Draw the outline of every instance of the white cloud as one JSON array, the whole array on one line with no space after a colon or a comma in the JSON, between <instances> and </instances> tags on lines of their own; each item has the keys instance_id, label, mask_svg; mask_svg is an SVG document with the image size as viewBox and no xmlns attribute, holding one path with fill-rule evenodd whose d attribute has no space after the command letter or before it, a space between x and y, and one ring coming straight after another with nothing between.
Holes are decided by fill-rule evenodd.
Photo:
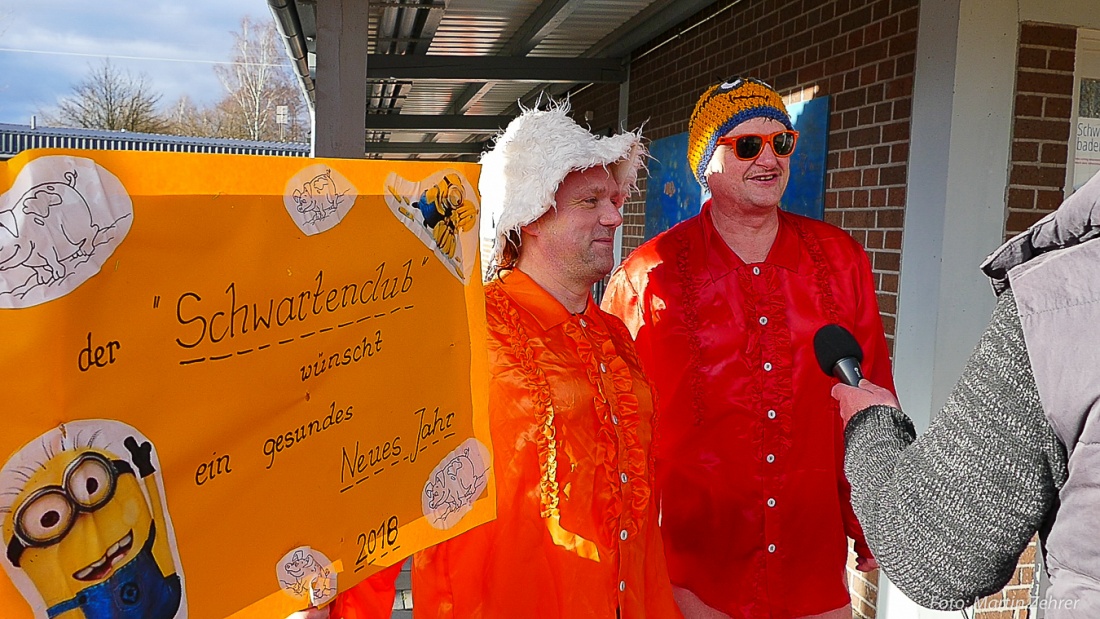
<instances>
[{"instance_id":1,"label":"white cloud","mask_svg":"<svg viewBox=\"0 0 1100 619\"><path fill-rule=\"evenodd\" d=\"M185 94L200 103L209 103L222 96L222 87L214 74L212 62L227 61L231 52L232 36L245 16L265 22L272 19L266 0L114 0L104 3L51 0L16 1L0 0L0 122L26 124L37 110L52 107L58 99L70 93L72 85L81 80L91 67L110 56L112 63L136 75L144 73L153 89L163 94L162 102L168 104Z\"/></svg>"}]
</instances>

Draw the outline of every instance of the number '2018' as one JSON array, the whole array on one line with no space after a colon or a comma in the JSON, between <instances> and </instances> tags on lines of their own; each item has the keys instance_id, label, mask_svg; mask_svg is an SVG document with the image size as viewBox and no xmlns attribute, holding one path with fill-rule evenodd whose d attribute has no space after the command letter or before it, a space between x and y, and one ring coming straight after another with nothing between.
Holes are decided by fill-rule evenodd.
<instances>
[{"instance_id":1,"label":"number '2018'","mask_svg":"<svg viewBox=\"0 0 1100 619\"><path fill-rule=\"evenodd\" d=\"M356 561L357 565L365 561L378 550L394 547L397 541L399 530L399 522L397 516L391 516L379 525L379 527L368 532L359 534L357 540L360 547L359 555Z\"/></svg>"}]
</instances>

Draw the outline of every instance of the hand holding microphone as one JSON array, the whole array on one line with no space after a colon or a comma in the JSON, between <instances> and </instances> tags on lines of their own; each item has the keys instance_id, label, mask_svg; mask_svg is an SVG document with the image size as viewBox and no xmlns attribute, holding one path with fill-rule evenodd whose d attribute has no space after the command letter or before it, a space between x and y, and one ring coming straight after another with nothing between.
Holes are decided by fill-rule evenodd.
<instances>
[{"instance_id":1,"label":"hand holding microphone","mask_svg":"<svg viewBox=\"0 0 1100 619\"><path fill-rule=\"evenodd\" d=\"M814 346L816 357L823 371L828 375L835 376L841 382L834 386L831 392L832 397L840 402L840 413L845 426L856 413L875 405L885 405L900 409L900 405L893 393L864 379L860 366L863 356L861 347L852 334L845 328L831 323L819 329L814 338Z\"/></svg>"}]
</instances>

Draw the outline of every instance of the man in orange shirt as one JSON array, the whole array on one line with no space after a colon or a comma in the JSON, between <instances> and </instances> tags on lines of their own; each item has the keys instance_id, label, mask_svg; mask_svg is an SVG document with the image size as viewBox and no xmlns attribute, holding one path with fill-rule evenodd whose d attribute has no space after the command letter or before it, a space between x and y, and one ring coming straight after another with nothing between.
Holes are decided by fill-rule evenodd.
<instances>
[{"instance_id":1,"label":"man in orange shirt","mask_svg":"<svg viewBox=\"0 0 1100 619\"><path fill-rule=\"evenodd\" d=\"M546 110L529 110L513 121L481 161L482 239L492 239L486 288L490 381L489 404L498 503L496 520L415 555L412 574L415 618L657 619L681 617L672 596L658 527L650 452L653 436L653 401L626 327L616 318L598 309L590 289L614 268L614 230L623 222L620 210L646 154L637 132L601 138L575 124L565 103ZM349 597L365 592L374 597L368 581L334 604L331 616L343 619L372 616L354 612Z\"/></svg>"},{"instance_id":2,"label":"man in orange shirt","mask_svg":"<svg viewBox=\"0 0 1100 619\"><path fill-rule=\"evenodd\" d=\"M820 327L836 323L854 333L864 352L863 371L877 383L892 388L888 351L877 306L874 282L865 251L848 234L830 225L779 210L797 137L780 95L762 81L738 78L709 88L698 101L689 123L688 161L698 181L713 194L700 213L642 245L612 277L603 307L622 318L635 337L637 350L660 401L656 469L666 555L677 601L688 619L733 617L737 619L851 618L846 581L847 537L854 538L861 569L873 569L874 563L850 504L850 489L843 470L844 436L830 391L836 380L822 372L814 357L813 337Z\"/></svg>"}]
</instances>

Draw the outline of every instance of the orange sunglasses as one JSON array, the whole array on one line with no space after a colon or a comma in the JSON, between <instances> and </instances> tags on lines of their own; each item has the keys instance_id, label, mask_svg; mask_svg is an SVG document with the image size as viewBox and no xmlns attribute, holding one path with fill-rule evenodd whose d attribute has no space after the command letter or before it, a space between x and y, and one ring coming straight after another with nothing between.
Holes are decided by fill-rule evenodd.
<instances>
[{"instance_id":1,"label":"orange sunglasses","mask_svg":"<svg viewBox=\"0 0 1100 619\"><path fill-rule=\"evenodd\" d=\"M800 132L792 130L783 130L770 134L746 134L735 136L725 136L718 139L716 144L730 147L737 158L746 161L754 160L762 153L764 143L771 143L774 154L778 157L783 158L792 156Z\"/></svg>"}]
</instances>

